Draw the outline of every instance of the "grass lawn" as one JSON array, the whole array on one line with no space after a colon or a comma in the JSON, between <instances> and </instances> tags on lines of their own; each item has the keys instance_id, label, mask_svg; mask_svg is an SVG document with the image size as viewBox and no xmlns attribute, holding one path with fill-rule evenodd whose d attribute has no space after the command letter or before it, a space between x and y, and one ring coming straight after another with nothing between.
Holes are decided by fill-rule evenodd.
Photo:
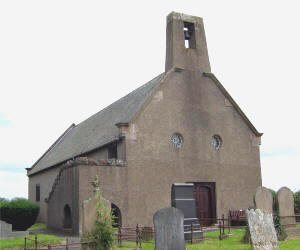
<instances>
[{"instance_id":1,"label":"grass lawn","mask_svg":"<svg viewBox=\"0 0 300 250\"><path fill-rule=\"evenodd\" d=\"M233 235L228 238L221 240L218 239L218 232L210 232L205 234L205 237L214 237L214 239L206 239L202 242L197 244L186 244L186 248L189 250L218 250L216 249L225 250L251 250L250 244L245 244L241 242L244 234L244 229L236 229L231 231ZM294 238L283 242L279 242L280 249L293 249L300 250L300 238ZM114 248L116 249L125 250L134 249L136 245L135 242L123 242L121 247ZM142 249L154 249L154 242L150 242L148 243L142 243Z\"/></svg>"},{"instance_id":2,"label":"grass lawn","mask_svg":"<svg viewBox=\"0 0 300 250\"><path fill-rule=\"evenodd\" d=\"M10 249L24 249L24 237L19 237L17 238L1 240L0 241L0 248L1 250ZM64 241L64 239L56 236L43 234L38 234L38 241L43 245L52 244L52 245L60 243ZM27 241L29 247L33 247L34 245L34 241ZM34 235L30 235L29 238L34 239Z\"/></svg>"}]
</instances>

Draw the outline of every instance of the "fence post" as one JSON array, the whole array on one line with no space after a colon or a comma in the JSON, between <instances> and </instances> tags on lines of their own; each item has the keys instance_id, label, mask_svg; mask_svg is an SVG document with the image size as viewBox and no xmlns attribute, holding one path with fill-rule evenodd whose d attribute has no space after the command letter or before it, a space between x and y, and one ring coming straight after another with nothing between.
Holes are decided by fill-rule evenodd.
<instances>
[{"instance_id":1,"label":"fence post","mask_svg":"<svg viewBox=\"0 0 300 250\"><path fill-rule=\"evenodd\" d=\"M136 245L138 248L138 241L139 243L138 236L138 223L136 226Z\"/></svg>"},{"instance_id":2,"label":"fence post","mask_svg":"<svg viewBox=\"0 0 300 250\"><path fill-rule=\"evenodd\" d=\"M24 244L24 250L27 250L27 240L25 236L24 241L25 241Z\"/></svg>"},{"instance_id":3,"label":"fence post","mask_svg":"<svg viewBox=\"0 0 300 250\"><path fill-rule=\"evenodd\" d=\"M37 249L37 234L35 234L35 249Z\"/></svg>"},{"instance_id":4,"label":"fence post","mask_svg":"<svg viewBox=\"0 0 300 250\"><path fill-rule=\"evenodd\" d=\"M223 213L222 216L222 221L223 231L223 235L225 235L225 218Z\"/></svg>"},{"instance_id":5,"label":"fence post","mask_svg":"<svg viewBox=\"0 0 300 250\"><path fill-rule=\"evenodd\" d=\"M221 233L222 235L222 230L221 221L219 221L219 240L223 239L222 238Z\"/></svg>"},{"instance_id":6,"label":"fence post","mask_svg":"<svg viewBox=\"0 0 300 250\"><path fill-rule=\"evenodd\" d=\"M140 228L138 228L139 232L139 246L141 249L142 237L142 229Z\"/></svg>"},{"instance_id":7,"label":"fence post","mask_svg":"<svg viewBox=\"0 0 300 250\"><path fill-rule=\"evenodd\" d=\"M66 238L66 250L68 250L68 238Z\"/></svg>"},{"instance_id":8,"label":"fence post","mask_svg":"<svg viewBox=\"0 0 300 250\"><path fill-rule=\"evenodd\" d=\"M48 250L51 250L51 247L48 243Z\"/></svg>"},{"instance_id":9,"label":"fence post","mask_svg":"<svg viewBox=\"0 0 300 250\"><path fill-rule=\"evenodd\" d=\"M228 214L228 231L229 235L231 231L230 225L231 226L230 216Z\"/></svg>"},{"instance_id":10,"label":"fence post","mask_svg":"<svg viewBox=\"0 0 300 250\"><path fill-rule=\"evenodd\" d=\"M191 223L191 244L193 244L193 223Z\"/></svg>"},{"instance_id":11,"label":"fence post","mask_svg":"<svg viewBox=\"0 0 300 250\"><path fill-rule=\"evenodd\" d=\"M121 230L121 226L119 226L118 231L118 240L120 247L122 244L122 239Z\"/></svg>"}]
</instances>

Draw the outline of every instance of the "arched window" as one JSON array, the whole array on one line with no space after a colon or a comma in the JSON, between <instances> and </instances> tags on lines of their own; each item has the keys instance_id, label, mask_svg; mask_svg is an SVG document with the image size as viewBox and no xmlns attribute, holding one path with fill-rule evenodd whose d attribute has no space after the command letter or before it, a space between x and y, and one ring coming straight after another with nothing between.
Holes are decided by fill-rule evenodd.
<instances>
[{"instance_id":1,"label":"arched window","mask_svg":"<svg viewBox=\"0 0 300 250\"><path fill-rule=\"evenodd\" d=\"M121 212L119 208L114 204L112 202L111 207L111 209L113 217L113 227L121 227L122 225L122 221Z\"/></svg>"},{"instance_id":2,"label":"arched window","mask_svg":"<svg viewBox=\"0 0 300 250\"><path fill-rule=\"evenodd\" d=\"M69 205L67 203L64 207L64 212L63 227L64 229L68 229L72 228L72 222L71 209Z\"/></svg>"}]
</instances>

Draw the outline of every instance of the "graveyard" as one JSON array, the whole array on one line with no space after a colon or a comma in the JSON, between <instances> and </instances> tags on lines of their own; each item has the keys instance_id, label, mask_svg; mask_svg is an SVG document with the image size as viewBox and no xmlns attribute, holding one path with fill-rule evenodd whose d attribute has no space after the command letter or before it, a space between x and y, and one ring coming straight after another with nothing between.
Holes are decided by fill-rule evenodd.
<instances>
[{"instance_id":1,"label":"graveyard","mask_svg":"<svg viewBox=\"0 0 300 250\"><path fill-rule=\"evenodd\" d=\"M184 226L185 212L185 207L183 206L179 209L175 207L170 207L159 209L153 217L154 228L147 227L151 232L145 230L141 225L131 228L114 228L112 231L115 237L110 249L116 250L121 249L170 249L174 250L195 249L252 249L256 250L265 249L300 249L300 223L297 219L299 215L294 215L294 203L293 192L285 187L281 188L277 193L274 200L270 190L264 187L258 187L254 196L255 208L249 209L245 211L248 226L233 226L230 220L224 217L218 220L219 224L214 227L200 227L201 232L200 237L195 226L194 230ZM11 225L1 221L1 230L0 249L60 249L58 248L80 250L85 245L91 246L94 242L84 240L72 237L69 233L61 234L54 233L51 235L46 229L46 224L35 224L27 230L23 232L13 231ZM278 230L283 228L286 235L284 238ZM101 215L110 219L108 212ZM280 218L280 228L277 224L276 218ZM100 203L107 207L107 202L103 200ZM248 233L250 240L245 240ZM98 187L95 182L95 188L99 191ZM99 195L98 200L102 199ZM275 213L279 212L280 216Z\"/></svg>"},{"instance_id":2,"label":"graveyard","mask_svg":"<svg viewBox=\"0 0 300 250\"><path fill-rule=\"evenodd\" d=\"M217 238L218 236L218 232L210 232L205 235L208 237L212 237L215 239L208 239L200 243L194 244L193 245L189 244L185 245L187 249L197 249L201 250L208 249L219 249L223 250L230 249L251 249L251 245L242 243L242 239L244 234L244 229L236 229L231 232L234 234L230 237L221 241ZM24 249L24 238L20 237L19 238L4 240L0 240L1 249ZM299 249L300 243L300 238L293 238L285 241L279 242L280 249ZM38 235L38 238L42 238L42 241L47 244L56 244L65 242L65 238L58 237L51 235ZM117 246L112 249L116 250L124 250L135 249L137 243L133 242L124 242L121 246ZM142 242L142 249L154 249L155 245L154 240L150 242ZM300 228L300 224L296 225ZM33 246L33 244L29 246Z\"/></svg>"}]
</instances>

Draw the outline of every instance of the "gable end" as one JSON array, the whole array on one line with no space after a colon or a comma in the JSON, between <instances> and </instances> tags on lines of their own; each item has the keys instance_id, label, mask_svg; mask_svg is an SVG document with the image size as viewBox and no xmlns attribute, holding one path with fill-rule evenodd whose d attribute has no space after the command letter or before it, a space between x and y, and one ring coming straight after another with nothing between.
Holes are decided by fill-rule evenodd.
<instances>
[{"instance_id":1,"label":"gable end","mask_svg":"<svg viewBox=\"0 0 300 250\"><path fill-rule=\"evenodd\" d=\"M264 134L257 131L257 130L247 117L245 114L234 100L223 86L213 73L208 73L204 72L203 75L203 76L208 77L213 81L223 94L228 100L231 104L236 110L243 119L252 132L258 137L260 137Z\"/></svg>"}]
</instances>

